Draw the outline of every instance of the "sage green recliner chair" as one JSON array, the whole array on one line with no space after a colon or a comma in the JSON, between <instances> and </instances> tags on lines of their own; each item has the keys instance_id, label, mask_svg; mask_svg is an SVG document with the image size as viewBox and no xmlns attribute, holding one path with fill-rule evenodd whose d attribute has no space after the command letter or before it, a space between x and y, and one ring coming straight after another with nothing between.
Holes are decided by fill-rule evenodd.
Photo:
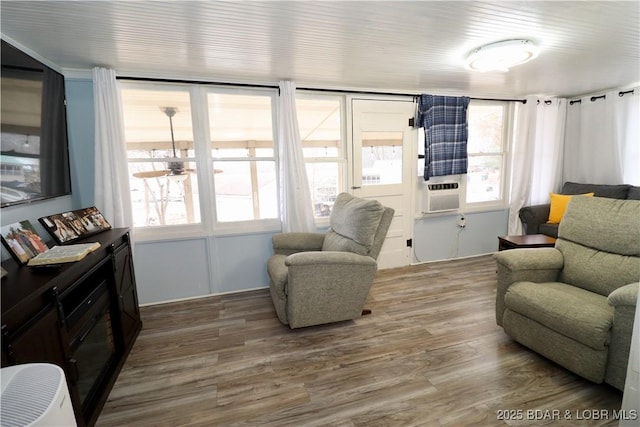
<instances>
[{"instance_id":1,"label":"sage green recliner chair","mask_svg":"<svg viewBox=\"0 0 640 427\"><path fill-rule=\"evenodd\" d=\"M270 292L278 318L291 329L353 319L361 316L368 293L377 269L377 259L393 217L394 210L384 206L377 201L357 198L347 193L341 193L337 197L330 215L330 230L326 233L283 233L274 235L272 239L274 254L268 261L268 271L270 278Z\"/></svg>"},{"instance_id":2,"label":"sage green recliner chair","mask_svg":"<svg viewBox=\"0 0 640 427\"><path fill-rule=\"evenodd\" d=\"M575 197L570 201L559 227L555 248L509 250L496 253L497 274L496 321L514 339L580 376L597 383L605 382L620 390L624 388L640 279L640 201L610 199L595 197Z\"/></svg>"}]
</instances>

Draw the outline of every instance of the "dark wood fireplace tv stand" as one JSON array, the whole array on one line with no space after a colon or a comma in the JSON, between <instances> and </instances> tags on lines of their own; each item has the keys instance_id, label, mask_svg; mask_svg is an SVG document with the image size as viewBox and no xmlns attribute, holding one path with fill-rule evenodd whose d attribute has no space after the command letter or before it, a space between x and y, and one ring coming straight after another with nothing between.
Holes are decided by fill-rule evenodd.
<instances>
[{"instance_id":1,"label":"dark wood fireplace tv stand","mask_svg":"<svg viewBox=\"0 0 640 427\"><path fill-rule=\"evenodd\" d=\"M1 289L2 323L2 344L1 367L26 363L43 362L56 364L64 370L78 426L93 426L142 327L128 229L112 229L90 237L78 243L99 242L101 246L82 260L52 268L33 269L9 260L1 262L8 273L2 280Z\"/></svg>"}]
</instances>

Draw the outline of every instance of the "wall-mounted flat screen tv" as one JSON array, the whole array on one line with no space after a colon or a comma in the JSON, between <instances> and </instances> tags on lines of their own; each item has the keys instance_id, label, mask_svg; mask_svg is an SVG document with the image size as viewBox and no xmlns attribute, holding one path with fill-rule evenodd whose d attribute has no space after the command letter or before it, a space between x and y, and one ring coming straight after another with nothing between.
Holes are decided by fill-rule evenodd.
<instances>
[{"instance_id":1,"label":"wall-mounted flat screen tv","mask_svg":"<svg viewBox=\"0 0 640 427\"><path fill-rule=\"evenodd\" d=\"M67 133L64 76L2 40L1 47L1 94L0 129L1 133L0 146L0 198L2 207L70 194L71 190Z\"/></svg>"}]
</instances>

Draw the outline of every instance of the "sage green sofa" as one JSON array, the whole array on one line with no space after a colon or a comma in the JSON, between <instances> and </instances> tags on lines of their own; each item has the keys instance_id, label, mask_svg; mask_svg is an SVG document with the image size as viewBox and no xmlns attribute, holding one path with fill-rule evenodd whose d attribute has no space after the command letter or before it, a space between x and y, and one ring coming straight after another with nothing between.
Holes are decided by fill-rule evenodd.
<instances>
[{"instance_id":1,"label":"sage green sofa","mask_svg":"<svg viewBox=\"0 0 640 427\"><path fill-rule=\"evenodd\" d=\"M495 256L497 266L496 322L515 340L573 372L595 383L605 382L620 390L624 388L640 278L640 201L585 197L571 199L558 231L558 238L554 248L521 249L498 252Z\"/></svg>"},{"instance_id":2,"label":"sage green sofa","mask_svg":"<svg viewBox=\"0 0 640 427\"><path fill-rule=\"evenodd\" d=\"M272 236L274 254L268 261L268 271L270 278L270 293L279 320L293 329L303 327L353 319L361 316L368 293L377 269L377 260L395 211L384 206L377 201L358 198L346 193L342 193L337 196L330 215L330 230L326 233L283 233Z\"/></svg>"}]
</instances>

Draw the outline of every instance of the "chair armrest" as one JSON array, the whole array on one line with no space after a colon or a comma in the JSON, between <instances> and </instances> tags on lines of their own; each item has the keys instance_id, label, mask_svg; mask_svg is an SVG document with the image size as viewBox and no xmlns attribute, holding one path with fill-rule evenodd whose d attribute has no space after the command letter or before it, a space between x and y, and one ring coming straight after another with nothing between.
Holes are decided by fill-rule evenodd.
<instances>
[{"instance_id":1,"label":"chair armrest","mask_svg":"<svg viewBox=\"0 0 640 427\"><path fill-rule=\"evenodd\" d=\"M538 234L540 225L546 223L548 219L550 210L550 204L527 206L520 209L519 213L519 217L523 224L524 230L527 235Z\"/></svg>"},{"instance_id":2,"label":"chair armrest","mask_svg":"<svg viewBox=\"0 0 640 427\"><path fill-rule=\"evenodd\" d=\"M368 266L376 268L377 264L375 260L369 256L361 255L349 252L331 251L309 251L292 254L285 259L285 265L290 267L309 266L333 265L337 266L344 265L355 265Z\"/></svg>"},{"instance_id":3,"label":"chair armrest","mask_svg":"<svg viewBox=\"0 0 640 427\"><path fill-rule=\"evenodd\" d=\"M325 234L320 233L289 232L291 233L283 233L272 235L272 244L275 254L289 255L300 252L307 251L320 251L324 241Z\"/></svg>"},{"instance_id":4,"label":"chair armrest","mask_svg":"<svg viewBox=\"0 0 640 427\"><path fill-rule=\"evenodd\" d=\"M562 253L554 248L530 248L501 251L493 255L497 263L496 320L497 324L501 326L505 308L504 301L504 297L509 287L514 283L522 281L526 281L539 283L556 281L559 273L564 264L564 259Z\"/></svg>"},{"instance_id":5,"label":"chair armrest","mask_svg":"<svg viewBox=\"0 0 640 427\"><path fill-rule=\"evenodd\" d=\"M609 294L608 299L608 304L614 307L627 306L636 307L640 285L640 282L636 283L632 283L621 287L615 290Z\"/></svg>"},{"instance_id":6,"label":"chair armrest","mask_svg":"<svg viewBox=\"0 0 640 427\"><path fill-rule=\"evenodd\" d=\"M535 272L541 270L546 270L551 269L558 270L562 268L564 264L564 259L562 254L558 249L550 248L527 248L501 251L494 254L494 258L497 262L499 266L503 266L512 271ZM531 281L550 281L549 280L528 280Z\"/></svg>"},{"instance_id":7,"label":"chair armrest","mask_svg":"<svg viewBox=\"0 0 640 427\"><path fill-rule=\"evenodd\" d=\"M608 304L614 307L613 323L611 329L611 339L610 339L606 374L605 381L620 390L624 390L625 379L626 377L633 331L636 307L637 306L640 283L632 283L623 286L610 293L608 297Z\"/></svg>"}]
</instances>

